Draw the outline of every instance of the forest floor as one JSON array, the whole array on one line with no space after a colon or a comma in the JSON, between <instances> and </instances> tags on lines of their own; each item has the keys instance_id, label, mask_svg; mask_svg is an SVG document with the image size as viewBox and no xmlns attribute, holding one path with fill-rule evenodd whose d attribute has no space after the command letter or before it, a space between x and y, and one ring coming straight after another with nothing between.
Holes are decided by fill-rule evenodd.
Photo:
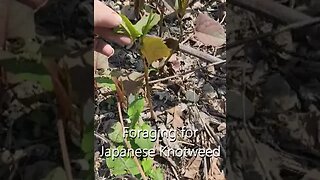
<instances>
[{"instance_id":1,"label":"forest floor","mask_svg":"<svg viewBox=\"0 0 320 180\"><path fill-rule=\"evenodd\" d=\"M149 34L158 35L161 27L163 34L162 38L171 38L178 39L182 37L180 48L184 45L184 50L174 53L168 61L162 66L163 70L150 73L150 82L152 90L152 96L153 108L157 117L157 121L152 120L150 113L150 108L146 105L141 115L142 120L151 125L153 129L172 130L180 134L182 129L187 129L195 133L190 137L182 137L173 142L168 141L168 137L161 137L153 147L159 151L159 145L175 149L209 149L220 148L220 157L203 158L199 156L188 157L162 156L158 153L154 158L156 166L162 168L166 179L217 179L221 180L225 178L224 161L226 155L225 148L226 122L226 81L225 52L224 43L214 46L202 42L195 36L196 20L200 13L207 15L221 27L225 30L225 19L226 13L225 2L212 0L208 1L194 1L190 4L182 21L183 33L181 37L178 19L174 10L174 1L168 0L164 13L164 23L162 27L156 25ZM131 176L113 176L106 164L105 157L101 156L101 148L110 147L111 140L108 135L113 124L119 121L119 116L114 93L112 94L110 88L104 87L97 87L96 94L95 133L96 137L95 148L95 161L96 177L100 179L111 179ZM143 59L140 55L137 44L130 47L121 47L114 44L115 54L109 59L99 54L94 54L100 69L96 71L96 77L110 77L110 72L116 69L128 73L143 73ZM134 8L126 1L106 1L104 2L118 12L124 14L130 19L134 19ZM156 3L146 3L145 6L152 9L157 13L161 14L156 8ZM153 67L158 68L160 63L153 63ZM212 61L217 56L218 62ZM128 118L124 117L125 125ZM210 31L214 30L215 26Z\"/></svg>"}]
</instances>

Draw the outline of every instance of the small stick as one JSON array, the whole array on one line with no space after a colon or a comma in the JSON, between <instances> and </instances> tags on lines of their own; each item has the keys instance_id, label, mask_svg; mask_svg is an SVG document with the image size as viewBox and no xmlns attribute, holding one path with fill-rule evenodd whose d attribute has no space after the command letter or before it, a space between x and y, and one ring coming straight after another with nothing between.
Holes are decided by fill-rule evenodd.
<instances>
[{"instance_id":1,"label":"small stick","mask_svg":"<svg viewBox=\"0 0 320 180\"><path fill-rule=\"evenodd\" d=\"M166 0L161 0L166 8L168 9L170 13L176 12L174 11L176 10L172 7L171 6Z\"/></svg>"},{"instance_id":2,"label":"small stick","mask_svg":"<svg viewBox=\"0 0 320 180\"><path fill-rule=\"evenodd\" d=\"M176 180L180 180L176 170L171 164L171 168L175 176Z\"/></svg>"},{"instance_id":3,"label":"small stick","mask_svg":"<svg viewBox=\"0 0 320 180\"><path fill-rule=\"evenodd\" d=\"M96 132L94 132L94 136L97 138L98 138L104 142L104 143L109 144L108 140L98 133Z\"/></svg>"},{"instance_id":4,"label":"small stick","mask_svg":"<svg viewBox=\"0 0 320 180\"><path fill-rule=\"evenodd\" d=\"M208 180L208 172L207 159L206 157L202 158L204 159L204 170L203 168L205 179Z\"/></svg>"},{"instance_id":5,"label":"small stick","mask_svg":"<svg viewBox=\"0 0 320 180\"><path fill-rule=\"evenodd\" d=\"M206 68L217 65L224 63L226 62L223 59L221 62L217 62L217 63L210 64L206 66L199 67L185 72L180 74L178 74L171 76L155 80L149 81L149 84L154 84L160 82L165 81L179 77L184 76L188 74L193 73L196 71L200 70L204 68Z\"/></svg>"},{"instance_id":6,"label":"small stick","mask_svg":"<svg viewBox=\"0 0 320 180\"><path fill-rule=\"evenodd\" d=\"M224 62L225 61L219 58L204 52L196 49L189 46L184 45L183 43L179 43L179 45L178 49L173 51L172 53L173 53L178 50L179 50L184 53L189 54L196 57L200 58L200 59L210 63ZM154 37L156 36L146 35L150 37ZM166 61L169 60L170 56L166 59ZM158 37L157 35L156 37Z\"/></svg>"},{"instance_id":7,"label":"small stick","mask_svg":"<svg viewBox=\"0 0 320 180\"><path fill-rule=\"evenodd\" d=\"M182 44L180 42L179 47L179 49L180 51L194 56L199 58L203 60L211 63L224 62L223 60L217 57L213 56L209 54L193 48Z\"/></svg>"},{"instance_id":8,"label":"small stick","mask_svg":"<svg viewBox=\"0 0 320 180\"><path fill-rule=\"evenodd\" d=\"M70 163L70 161L67 147L65 135L63 122L62 119L59 118L57 121L57 125L58 131L59 141L61 149L63 161L64 166L66 171L67 179L69 180L73 180L72 171Z\"/></svg>"},{"instance_id":9,"label":"small stick","mask_svg":"<svg viewBox=\"0 0 320 180\"><path fill-rule=\"evenodd\" d=\"M272 18L283 23L293 23L295 22L307 20L313 18L303 13L296 10L283 5L275 1L267 0L244 0L246 1L240 0L230 0L229 2L232 4L239 6L252 11L259 12Z\"/></svg>"},{"instance_id":10,"label":"small stick","mask_svg":"<svg viewBox=\"0 0 320 180\"><path fill-rule=\"evenodd\" d=\"M252 41L256 41L269 36L274 36L286 31L290 31L289 30L301 28L307 26L316 24L320 22L320 18L313 18L307 20L301 21L294 23L288 25L275 31L262 34L255 37L246 39L239 41L233 43L227 44L227 49L228 49L244 44L248 43Z\"/></svg>"}]
</instances>

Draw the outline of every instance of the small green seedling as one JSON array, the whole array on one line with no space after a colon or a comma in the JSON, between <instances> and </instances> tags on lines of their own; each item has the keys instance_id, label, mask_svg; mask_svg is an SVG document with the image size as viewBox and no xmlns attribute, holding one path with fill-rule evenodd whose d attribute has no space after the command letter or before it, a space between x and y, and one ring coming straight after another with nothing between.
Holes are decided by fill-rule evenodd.
<instances>
[{"instance_id":1,"label":"small green seedling","mask_svg":"<svg viewBox=\"0 0 320 180\"><path fill-rule=\"evenodd\" d=\"M121 14L122 20L123 20L121 25L117 32L118 33L126 34L134 41L138 38L145 36L160 20L160 15L152 13L149 13L151 14L142 17L137 23L133 25L130 21L125 15Z\"/></svg>"},{"instance_id":2,"label":"small green seedling","mask_svg":"<svg viewBox=\"0 0 320 180\"><path fill-rule=\"evenodd\" d=\"M144 76L146 91L146 96L148 104L149 105L152 118L157 119L153 111L151 93L151 89L149 85L149 76L150 68L153 62L160 60L171 55L172 51L164 42L160 37L147 35L152 28L160 22L160 15L153 13L143 16L136 24L132 24L128 18L124 15L121 15L123 21L120 27L115 31L118 33L125 34L130 37L133 42L139 42L140 53L143 58L144 64ZM112 128L112 132L107 135L112 142L110 150L123 149L128 145L125 142L131 143L129 144L134 150L138 149L149 150L153 148L155 143L151 139L151 137L123 137L123 127L118 121ZM140 98L137 96L133 96L136 98L125 107L129 120L129 130L148 132L149 136L152 129L150 125L141 120L141 113L143 112L145 104L145 98ZM142 176L139 171L138 165L132 156L127 156L121 157L114 158L110 157L106 157L106 162L108 167L113 175L131 174L139 178ZM160 180L165 179L161 168L155 168L153 159L149 157L140 157L138 160L146 176L154 180ZM98 79L98 85L110 87L115 87L105 78ZM119 96L123 96L126 88L115 86ZM113 80L116 85L119 80Z\"/></svg>"},{"instance_id":3,"label":"small green seedling","mask_svg":"<svg viewBox=\"0 0 320 180\"><path fill-rule=\"evenodd\" d=\"M140 174L137 166L134 161L133 157L128 155L124 157L123 156L114 158L112 154L108 157L106 157L106 163L112 174L117 176L118 175L131 174L139 178ZM144 98L137 98L128 106L128 115L131 122L130 129L133 129L137 131L151 131L151 126L144 122L139 122L141 114L144 108ZM149 157L145 157L147 158L140 159L140 163L146 176L154 180L162 180L164 176L162 170L158 168L153 167L154 161ZM112 126L113 131L108 134L109 139L114 143L119 145L117 147L113 147L110 149L116 149L120 151L124 149L124 143L122 127L119 122ZM154 147L154 142L152 142L150 137L146 138L140 137L131 138L133 137L125 137L132 145L132 149L138 149L148 150Z\"/></svg>"}]
</instances>

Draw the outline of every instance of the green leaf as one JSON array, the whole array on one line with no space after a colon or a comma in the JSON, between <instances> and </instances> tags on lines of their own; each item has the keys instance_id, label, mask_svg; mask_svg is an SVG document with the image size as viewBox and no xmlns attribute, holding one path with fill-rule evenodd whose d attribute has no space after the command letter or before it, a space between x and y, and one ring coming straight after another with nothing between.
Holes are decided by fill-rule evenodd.
<instances>
[{"instance_id":1,"label":"green leaf","mask_svg":"<svg viewBox=\"0 0 320 180\"><path fill-rule=\"evenodd\" d=\"M129 158L115 158L113 161L111 158L107 158L106 160L108 168L111 170L112 174L117 176L118 175L123 175L129 173L133 175L136 175L140 173L133 159L128 157Z\"/></svg>"},{"instance_id":2,"label":"green leaf","mask_svg":"<svg viewBox=\"0 0 320 180\"><path fill-rule=\"evenodd\" d=\"M120 123L118 122L111 127L113 130L113 132L109 133L108 136L110 139L112 141L116 143L122 143L124 139L123 138L122 127Z\"/></svg>"},{"instance_id":3,"label":"green leaf","mask_svg":"<svg viewBox=\"0 0 320 180\"><path fill-rule=\"evenodd\" d=\"M151 171L153 166L153 159L149 157L148 158L144 158L141 163L143 169L146 174L146 175L150 176Z\"/></svg>"},{"instance_id":4,"label":"green leaf","mask_svg":"<svg viewBox=\"0 0 320 180\"><path fill-rule=\"evenodd\" d=\"M90 128L90 130L85 132L82 139L81 145L81 149L86 153L92 152L93 150L93 145L94 147L93 140L94 142L93 133L93 129Z\"/></svg>"},{"instance_id":5,"label":"green leaf","mask_svg":"<svg viewBox=\"0 0 320 180\"><path fill-rule=\"evenodd\" d=\"M25 81L23 80L30 81L34 81L39 83L44 89L48 91L52 91L53 89L53 83L52 85L51 77L49 75L45 75L30 73L20 73L15 75L18 80Z\"/></svg>"},{"instance_id":6,"label":"green leaf","mask_svg":"<svg viewBox=\"0 0 320 180\"><path fill-rule=\"evenodd\" d=\"M113 91L116 91L116 87L113 81L111 81L113 80L107 77L96 77L95 79L98 85L98 86L102 87L109 88Z\"/></svg>"},{"instance_id":7,"label":"green leaf","mask_svg":"<svg viewBox=\"0 0 320 180\"><path fill-rule=\"evenodd\" d=\"M25 80L38 82L44 89L48 91L52 91L53 89L53 85L51 79L51 78L43 64L32 61L15 59L16 58L12 57L13 59L0 59L0 65L3 66L6 71L12 73L18 81L25 81Z\"/></svg>"},{"instance_id":8,"label":"green leaf","mask_svg":"<svg viewBox=\"0 0 320 180\"><path fill-rule=\"evenodd\" d=\"M35 62L36 61L21 60L14 58L11 55L11 58L5 59L0 58L0 65L4 67L5 70L14 74L25 73L32 73L42 75L47 75L49 74L43 64ZM2 54L2 53L0 54L1 56Z\"/></svg>"},{"instance_id":9,"label":"green leaf","mask_svg":"<svg viewBox=\"0 0 320 180\"><path fill-rule=\"evenodd\" d=\"M149 149L153 148L154 144L154 142L152 142L150 137L146 138L144 138L140 136L136 138L135 137L134 141L140 148L145 149ZM149 131L148 135L152 129L148 124L144 123L141 125L137 125L136 124L135 129L139 131L139 130L144 131Z\"/></svg>"},{"instance_id":10,"label":"green leaf","mask_svg":"<svg viewBox=\"0 0 320 180\"><path fill-rule=\"evenodd\" d=\"M159 168L155 169L152 169L151 174L150 172L150 177L154 180L163 180L164 178L164 176L162 170Z\"/></svg>"},{"instance_id":11,"label":"green leaf","mask_svg":"<svg viewBox=\"0 0 320 180\"><path fill-rule=\"evenodd\" d=\"M109 169L111 169L118 165L122 163L122 160L121 162L117 161L122 158L113 158L113 154L111 153L114 151L109 151L111 152L110 156L106 157L106 163ZM116 148L109 148L112 149L116 149L120 151L121 150L124 148L121 144L120 146L119 146Z\"/></svg>"},{"instance_id":12,"label":"green leaf","mask_svg":"<svg viewBox=\"0 0 320 180\"><path fill-rule=\"evenodd\" d=\"M119 15L122 17L122 21L123 20L121 25L125 30L131 38L133 40L137 39L136 38L141 36L142 34L135 28L131 22L125 15L121 14Z\"/></svg>"},{"instance_id":13,"label":"green leaf","mask_svg":"<svg viewBox=\"0 0 320 180\"><path fill-rule=\"evenodd\" d=\"M130 174L135 175L136 175L140 173L132 157L118 157L113 159L111 154L111 157L107 157L106 159L106 163L112 174L117 176L118 175L122 175L130 173ZM122 146L120 146L116 149L121 150L125 147Z\"/></svg>"},{"instance_id":14,"label":"green leaf","mask_svg":"<svg viewBox=\"0 0 320 180\"><path fill-rule=\"evenodd\" d=\"M150 15L146 15L141 18L134 26L137 30L138 31L143 35L146 35L152 28L154 26L160 21L160 15L152 13L148 14Z\"/></svg>"},{"instance_id":15,"label":"green leaf","mask_svg":"<svg viewBox=\"0 0 320 180\"><path fill-rule=\"evenodd\" d=\"M126 170L131 174L134 175L140 174L140 173L137 166L135 162L132 158L127 158L125 161Z\"/></svg>"},{"instance_id":16,"label":"green leaf","mask_svg":"<svg viewBox=\"0 0 320 180\"><path fill-rule=\"evenodd\" d=\"M138 98L136 99L129 105L128 110L128 115L130 120L132 121L131 126L132 127L134 127L136 123L139 119L142 112L144 108L144 99L142 98Z\"/></svg>"},{"instance_id":17,"label":"green leaf","mask_svg":"<svg viewBox=\"0 0 320 180\"><path fill-rule=\"evenodd\" d=\"M116 158L114 161L114 165L112 169L111 170L112 174L117 175L115 176L120 175L126 174L127 170L126 172L126 166L123 159L121 158Z\"/></svg>"}]
</instances>

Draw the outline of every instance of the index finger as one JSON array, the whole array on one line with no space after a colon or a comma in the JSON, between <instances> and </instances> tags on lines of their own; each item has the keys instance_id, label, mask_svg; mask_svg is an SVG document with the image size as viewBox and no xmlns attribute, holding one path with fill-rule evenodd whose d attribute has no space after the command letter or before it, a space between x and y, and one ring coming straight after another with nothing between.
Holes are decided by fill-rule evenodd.
<instances>
[{"instance_id":1,"label":"index finger","mask_svg":"<svg viewBox=\"0 0 320 180\"><path fill-rule=\"evenodd\" d=\"M116 27L120 25L122 21L122 18L114 11L103 3L97 0L94 0L94 26L97 27L101 27L112 28Z\"/></svg>"}]
</instances>

